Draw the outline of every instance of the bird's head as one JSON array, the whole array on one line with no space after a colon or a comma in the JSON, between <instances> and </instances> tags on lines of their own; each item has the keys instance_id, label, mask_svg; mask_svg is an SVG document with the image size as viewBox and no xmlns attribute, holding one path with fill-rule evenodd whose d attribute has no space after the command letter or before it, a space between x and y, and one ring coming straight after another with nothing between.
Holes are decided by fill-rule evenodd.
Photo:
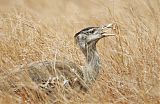
<instances>
[{"instance_id":1,"label":"bird's head","mask_svg":"<svg viewBox=\"0 0 160 104\"><path fill-rule=\"evenodd\" d=\"M115 36L115 34L110 34L107 32L113 29L113 24L108 24L110 25L106 25L98 27L89 27L81 30L80 32L76 33L74 37L76 42L80 47L82 49L86 49L86 46L90 46L89 45L94 43L94 46L98 41L99 40L105 37L111 36Z\"/></svg>"}]
</instances>

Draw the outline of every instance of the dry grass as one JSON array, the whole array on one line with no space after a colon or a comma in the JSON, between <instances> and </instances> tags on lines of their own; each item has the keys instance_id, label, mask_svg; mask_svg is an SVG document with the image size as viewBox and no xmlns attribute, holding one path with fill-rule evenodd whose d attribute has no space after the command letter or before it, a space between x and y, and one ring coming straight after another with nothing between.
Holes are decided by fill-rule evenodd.
<instances>
[{"instance_id":1,"label":"dry grass","mask_svg":"<svg viewBox=\"0 0 160 104\"><path fill-rule=\"evenodd\" d=\"M134 0L87 0L51 0L15 0L17 1L9 0L0 0L0 61L0 104L29 103L33 104L42 103L50 103L53 98L49 97L40 89L39 89L35 83L31 81L27 74L21 74L20 66L24 66L35 61L50 60L54 58L61 59L61 60L65 58L83 66L84 61L84 57L77 47L74 44L73 35L81 29L88 26L96 26L113 22L117 23L117 38L105 38L98 43L98 49L101 57L102 69L101 75L91 89L87 94L78 94L71 90L71 94L76 94L74 98L70 99L65 99L60 90L54 101L58 103L92 103L127 104L160 104L160 32L159 34L160 26L160 0L140 0L142 1Z\"/></svg>"}]
</instances>

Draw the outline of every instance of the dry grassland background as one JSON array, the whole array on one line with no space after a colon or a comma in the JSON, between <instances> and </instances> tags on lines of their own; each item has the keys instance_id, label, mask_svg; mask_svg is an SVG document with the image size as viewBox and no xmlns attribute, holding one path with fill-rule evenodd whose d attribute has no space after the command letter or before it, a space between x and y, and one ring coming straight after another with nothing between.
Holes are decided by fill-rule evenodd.
<instances>
[{"instance_id":1,"label":"dry grassland background","mask_svg":"<svg viewBox=\"0 0 160 104\"><path fill-rule=\"evenodd\" d=\"M19 104L23 103L30 104L46 104L55 102L56 103L91 104L160 104L160 28L160 0L0 0L0 104ZM118 27L117 36L103 39L98 42L97 47L101 58L102 68L101 73L95 84L92 87L90 91L85 94L75 93L73 90L74 98L66 99L63 94L59 92L54 100L46 95L34 82L29 79L27 75L21 74L20 68L32 62L39 61L56 59L61 60L66 59L74 62L78 65L84 65L85 59L81 52L74 42L74 34L83 28L90 26L98 26L110 23L115 22Z\"/></svg>"}]
</instances>

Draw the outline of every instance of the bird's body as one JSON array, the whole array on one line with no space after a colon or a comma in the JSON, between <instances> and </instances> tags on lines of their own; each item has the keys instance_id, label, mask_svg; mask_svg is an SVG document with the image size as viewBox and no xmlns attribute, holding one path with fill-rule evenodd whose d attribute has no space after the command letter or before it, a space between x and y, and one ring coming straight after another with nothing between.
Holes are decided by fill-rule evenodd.
<instances>
[{"instance_id":1,"label":"bird's body","mask_svg":"<svg viewBox=\"0 0 160 104\"><path fill-rule=\"evenodd\" d=\"M96 79L100 71L100 62L98 53L96 48L96 44L98 41L100 39L107 36L113 36L113 34L107 34L105 35L106 32L104 30L112 28L109 24L108 26L96 27L89 27L84 29L77 33L76 33L74 37L77 44L80 48L84 55L86 59L86 63L82 70L79 66L78 66L72 62L66 61L51 61L37 62L29 65L28 67L29 75L33 81L37 83L39 85L47 88L49 86L54 86L55 83L61 83L62 86L69 86L74 89L78 90L82 90L86 91L89 87Z\"/></svg>"},{"instance_id":2,"label":"bird's body","mask_svg":"<svg viewBox=\"0 0 160 104\"><path fill-rule=\"evenodd\" d=\"M83 85L81 80L83 80L80 78L83 78L83 74L79 67L74 63L67 61L44 61L42 62L36 62L29 65L28 68L29 75L33 81L41 87L47 88L48 87L54 87L55 84L58 83L65 87L65 85L66 87L69 83L70 87L74 88L78 90L82 90L86 91L86 89Z\"/></svg>"}]
</instances>

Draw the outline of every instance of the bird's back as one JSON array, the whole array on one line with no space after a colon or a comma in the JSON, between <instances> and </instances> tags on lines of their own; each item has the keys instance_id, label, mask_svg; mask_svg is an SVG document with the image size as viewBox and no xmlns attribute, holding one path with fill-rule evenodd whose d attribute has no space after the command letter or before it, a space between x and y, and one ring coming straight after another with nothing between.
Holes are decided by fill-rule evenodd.
<instances>
[{"instance_id":1,"label":"bird's back","mask_svg":"<svg viewBox=\"0 0 160 104\"><path fill-rule=\"evenodd\" d=\"M28 66L28 72L31 79L37 84L41 87L49 88L50 87L54 88L58 84L62 87L67 87L67 86L80 91L81 90L86 91L86 88L83 86L85 86L83 82L83 74L79 67L77 67L75 63L66 61L48 61L45 61L41 62L37 62L33 63Z\"/></svg>"}]
</instances>

